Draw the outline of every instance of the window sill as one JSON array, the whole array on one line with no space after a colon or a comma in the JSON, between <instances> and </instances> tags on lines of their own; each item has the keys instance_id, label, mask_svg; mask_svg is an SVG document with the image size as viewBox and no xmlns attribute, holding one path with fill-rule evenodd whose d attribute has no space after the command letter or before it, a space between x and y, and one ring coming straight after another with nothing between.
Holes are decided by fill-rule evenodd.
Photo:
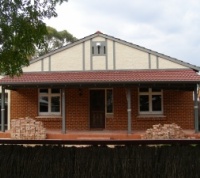
<instances>
[{"instance_id":1,"label":"window sill","mask_svg":"<svg viewBox=\"0 0 200 178\"><path fill-rule=\"evenodd\" d=\"M162 114L141 114L137 116L137 118L142 120L145 119L150 119L150 120L154 119L158 120L156 119L161 119L162 120L166 118L166 116Z\"/></svg>"},{"instance_id":2,"label":"window sill","mask_svg":"<svg viewBox=\"0 0 200 178\"><path fill-rule=\"evenodd\" d=\"M39 119L52 119L56 118L57 119L61 119L63 117L59 115L50 115L44 116L46 115L40 115L42 116L37 116L34 118Z\"/></svg>"},{"instance_id":3,"label":"window sill","mask_svg":"<svg viewBox=\"0 0 200 178\"><path fill-rule=\"evenodd\" d=\"M114 117L113 113L106 113L106 118L113 118Z\"/></svg>"},{"instance_id":4,"label":"window sill","mask_svg":"<svg viewBox=\"0 0 200 178\"><path fill-rule=\"evenodd\" d=\"M141 114L136 117L167 117L165 115L161 114Z\"/></svg>"}]
</instances>

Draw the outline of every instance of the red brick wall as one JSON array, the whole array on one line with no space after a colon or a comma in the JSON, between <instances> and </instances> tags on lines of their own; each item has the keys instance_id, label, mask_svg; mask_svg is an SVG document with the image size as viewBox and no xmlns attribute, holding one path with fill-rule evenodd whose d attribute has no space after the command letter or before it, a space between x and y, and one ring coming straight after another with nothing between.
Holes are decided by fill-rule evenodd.
<instances>
[{"instance_id":1,"label":"red brick wall","mask_svg":"<svg viewBox=\"0 0 200 178\"><path fill-rule=\"evenodd\" d=\"M132 130L145 130L148 128L152 127L152 125L157 124L175 123L182 127L184 129L194 129L193 102L193 96L192 92L182 91L177 91L167 90L163 91L163 95L164 117L143 117L139 116L138 111L139 106L138 99L138 89L136 88L132 88L131 100L132 112ZM127 104L125 92L125 88L121 88L117 89L114 89L114 117L112 118L107 118L106 121L106 128L110 130L123 130L128 128L127 123Z\"/></svg>"},{"instance_id":2,"label":"red brick wall","mask_svg":"<svg viewBox=\"0 0 200 178\"><path fill-rule=\"evenodd\" d=\"M163 90L163 106L164 114L163 112L164 117L153 117L155 118L149 117L138 117L138 90L134 90L132 96L132 107L136 106L134 107L136 108L132 108L133 112L132 113L132 121L133 119L132 125L132 129L139 130L143 130L152 127L152 125L157 124L166 124L175 123L182 127L184 129L194 129L194 118L193 111L194 113L193 107L194 109L193 98L193 92L183 91ZM136 98L136 100L133 99Z\"/></svg>"},{"instance_id":3,"label":"red brick wall","mask_svg":"<svg viewBox=\"0 0 200 178\"><path fill-rule=\"evenodd\" d=\"M89 130L89 89L81 89L80 92L78 88L76 89L67 89L66 92L66 128L70 130Z\"/></svg>"},{"instance_id":4,"label":"red brick wall","mask_svg":"<svg viewBox=\"0 0 200 178\"><path fill-rule=\"evenodd\" d=\"M61 129L61 118L36 118L38 115L38 89L19 89L15 91L11 91L11 109L10 118L13 119L28 117L33 118L39 121L42 121L44 125L45 128L56 129Z\"/></svg>"},{"instance_id":5,"label":"red brick wall","mask_svg":"<svg viewBox=\"0 0 200 178\"><path fill-rule=\"evenodd\" d=\"M143 130L152 127L153 124L175 123L179 125L184 129L194 129L193 102L192 96L192 92L179 91L165 90L163 93L164 117L146 118L148 117L138 117L138 88L132 88L131 105L132 103L132 130ZM61 129L62 121L61 117L57 118L38 118L38 89L19 89L19 90L11 92L11 119L16 118L26 117L28 116L33 118L37 117L37 120L43 121L45 128L56 129ZM81 89L81 96L79 89L75 88L76 89L66 89L66 130L90 130L89 109L89 89ZM105 129L110 130L127 130L127 105L125 88L113 88L114 100L114 112L113 116L107 117L105 123Z\"/></svg>"},{"instance_id":6,"label":"red brick wall","mask_svg":"<svg viewBox=\"0 0 200 178\"><path fill-rule=\"evenodd\" d=\"M111 130L126 130L127 128L127 107L126 92L125 88L115 88L117 89L113 89L113 100L114 104L113 109L114 109L113 118L106 118L106 129Z\"/></svg>"},{"instance_id":7,"label":"red brick wall","mask_svg":"<svg viewBox=\"0 0 200 178\"><path fill-rule=\"evenodd\" d=\"M11 119L13 119L25 117L33 117L37 116L38 110L38 90L36 89L19 89L15 91L11 91L11 111L10 115Z\"/></svg>"}]
</instances>

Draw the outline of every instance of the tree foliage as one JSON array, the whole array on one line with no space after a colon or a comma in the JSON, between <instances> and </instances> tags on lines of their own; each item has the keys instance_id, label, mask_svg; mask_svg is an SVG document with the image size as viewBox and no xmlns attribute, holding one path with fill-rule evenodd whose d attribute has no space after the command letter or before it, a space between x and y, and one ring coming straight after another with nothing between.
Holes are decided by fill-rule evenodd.
<instances>
[{"instance_id":1,"label":"tree foliage","mask_svg":"<svg viewBox=\"0 0 200 178\"><path fill-rule=\"evenodd\" d=\"M51 51L61 47L71 42L73 42L77 40L75 37L66 30L61 31L57 31L56 29L49 26L47 26L47 35L45 35L45 43L43 48L37 50L35 57L37 57L45 54Z\"/></svg>"},{"instance_id":2,"label":"tree foliage","mask_svg":"<svg viewBox=\"0 0 200 178\"><path fill-rule=\"evenodd\" d=\"M45 23L43 22L44 18L56 17L57 15L55 8L57 4L62 4L65 0L0 0L0 71L1 75L4 74L12 76L16 75L20 75L22 72L22 66L29 66L29 57L35 54L35 46L38 46L38 48L43 48L45 44L44 35L46 35L47 31Z\"/></svg>"}]
</instances>

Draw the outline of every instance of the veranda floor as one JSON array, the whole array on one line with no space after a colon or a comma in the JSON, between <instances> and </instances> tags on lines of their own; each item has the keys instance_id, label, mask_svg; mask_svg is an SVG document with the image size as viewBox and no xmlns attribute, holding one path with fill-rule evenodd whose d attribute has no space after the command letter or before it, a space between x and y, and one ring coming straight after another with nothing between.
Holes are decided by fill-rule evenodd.
<instances>
[{"instance_id":1,"label":"veranda floor","mask_svg":"<svg viewBox=\"0 0 200 178\"><path fill-rule=\"evenodd\" d=\"M62 130L47 130L47 139L66 140L128 140L141 139L145 133L144 129L143 131L132 131L131 135L126 132L128 131L111 131L107 130L95 131L66 131L66 133L64 134L60 131ZM184 130L184 132L186 135L188 137L196 139L200 139L200 132L196 134L194 130ZM11 139L11 135L9 130L8 130L4 132L0 132L0 139Z\"/></svg>"}]
</instances>

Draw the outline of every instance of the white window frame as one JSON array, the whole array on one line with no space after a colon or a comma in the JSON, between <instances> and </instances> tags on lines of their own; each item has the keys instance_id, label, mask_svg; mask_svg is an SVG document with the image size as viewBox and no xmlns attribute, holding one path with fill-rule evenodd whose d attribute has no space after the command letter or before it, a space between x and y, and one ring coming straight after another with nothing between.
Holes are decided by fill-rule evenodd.
<instances>
[{"instance_id":1,"label":"white window frame","mask_svg":"<svg viewBox=\"0 0 200 178\"><path fill-rule=\"evenodd\" d=\"M155 114L155 115L159 114L163 114L163 90L159 91L152 91L152 88L148 88L148 91L146 92L142 92L141 93L140 88L138 88L138 104L139 102L138 106L139 114L144 115L144 114L148 114L152 115ZM152 108L152 96L155 95L160 95L161 97L161 111L153 111ZM147 95L149 99L149 111L140 111L140 96L142 96L143 95Z\"/></svg>"},{"instance_id":2,"label":"white window frame","mask_svg":"<svg viewBox=\"0 0 200 178\"><path fill-rule=\"evenodd\" d=\"M61 90L59 88L60 92L60 93L51 93L51 88L41 88L39 89L38 90L38 109L39 115L44 116L57 115L61 115ZM59 110L60 112L51 112L51 98L54 97L58 97L56 96L60 97L60 101L59 106L60 106ZM40 112L40 97L48 97L48 112ZM40 89L48 89L48 93L40 93Z\"/></svg>"}]
</instances>

